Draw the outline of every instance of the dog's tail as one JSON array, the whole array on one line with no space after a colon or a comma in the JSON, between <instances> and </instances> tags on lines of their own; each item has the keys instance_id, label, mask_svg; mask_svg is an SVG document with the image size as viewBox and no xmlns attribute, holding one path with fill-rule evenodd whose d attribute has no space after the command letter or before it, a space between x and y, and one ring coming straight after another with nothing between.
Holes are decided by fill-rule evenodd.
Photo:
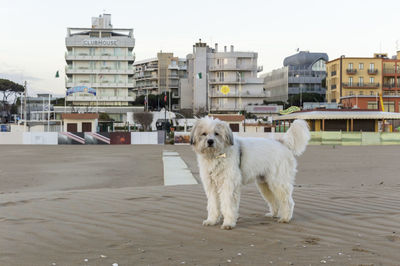
<instances>
[{"instance_id":1,"label":"dog's tail","mask_svg":"<svg viewBox=\"0 0 400 266\"><path fill-rule=\"evenodd\" d=\"M310 140L310 134L308 125L306 121L302 120L295 120L292 124L288 130L284 135L282 139L283 144L291 150L295 156L300 156L305 150L309 140Z\"/></svg>"}]
</instances>

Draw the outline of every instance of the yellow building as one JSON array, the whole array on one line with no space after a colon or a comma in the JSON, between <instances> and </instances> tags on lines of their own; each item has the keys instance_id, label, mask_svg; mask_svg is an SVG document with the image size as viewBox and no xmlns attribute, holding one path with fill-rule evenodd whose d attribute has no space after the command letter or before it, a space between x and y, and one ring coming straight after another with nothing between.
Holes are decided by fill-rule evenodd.
<instances>
[{"instance_id":1,"label":"yellow building","mask_svg":"<svg viewBox=\"0 0 400 266\"><path fill-rule=\"evenodd\" d=\"M382 91L382 79L383 71L382 73L383 59L388 57L386 54L374 54L374 57L341 57L328 62L326 65L327 71L327 81L326 79L327 90L326 97L328 102L332 102L341 103L343 97L352 96L378 96Z\"/></svg>"}]
</instances>

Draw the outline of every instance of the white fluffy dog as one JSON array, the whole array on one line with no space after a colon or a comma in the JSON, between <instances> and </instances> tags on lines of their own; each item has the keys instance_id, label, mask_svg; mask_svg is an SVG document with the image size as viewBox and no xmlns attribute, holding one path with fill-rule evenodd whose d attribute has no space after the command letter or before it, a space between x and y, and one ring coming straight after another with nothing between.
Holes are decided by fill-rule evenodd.
<instances>
[{"instance_id":1,"label":"white fluffy dog","mask_svg":"<svg viewBox=\"0 0 400 266\"><path fill-rule=\"evenodd\" d=\"M258 138L244 138L234 137L227 123L206 117L197 121L191 132L191 142L196 153L202 182L208 201L207 207L208 213L207 219L203 221L203 225L214 225L218 223L222 213L223 219L222 229L231 229L235 227L238 216L241 186L255 181L261 194L268 204L270 211L269 216L279 217L279 222L289 222L292 217L294 205L292 194L297 164L295 157L300 155L305 151L310 135L307 123L302 120L295 120L281 140Z\"/></svg>"}]
</instances>

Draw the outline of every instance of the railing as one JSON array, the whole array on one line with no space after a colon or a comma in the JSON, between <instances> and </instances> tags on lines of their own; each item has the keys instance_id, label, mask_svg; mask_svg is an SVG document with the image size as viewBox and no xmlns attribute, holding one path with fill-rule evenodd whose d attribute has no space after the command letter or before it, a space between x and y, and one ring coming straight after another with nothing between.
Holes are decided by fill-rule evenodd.
<instances>
[{"instance_id":1,"label":"railing","mask_svg":"<svg viewBox=\"0 0 400 266\"><path fill-rule=\"evenodd\" d=\"M118 69L110 67L94 68L87 67L81 66L83 67L77 67L73 68L67 67L65 68L66 74L79 74L83 73L94 74L106 73L115 74L134 74L133 68L130 67L122 69Z\"/></svg>"},{"instance_id":2,"label":"railing","mask_svg":"<svg viewBox=\"0 0 400 266\"><path fill-rule=\"evenodd\" d=\"M95 82L91 82L87 80L80 80L82 81L68 82L68 81L65 83L67 88L68 87L83 86L83 85L86 86L93 88L104 87L117 87L132 88L134 87L134 83L132 82L113 82L109 81Z\"/></svg>"},{"instance_id":3,"label":"railing","mask_svg":"<svg viewBox=\"0 0 400 266\"><path fill-rule=\"evenodd\" d=\"M111 60L130 61L134 61L136 57L135 54L129 53L126 55L113 55L109 53L93 54L91 55L87 53L70 53L66 52L65 55L65 59L68 60Z\"/></svg>"},{"instance_id":4,"label":"railing","mask_svg":"<svg viewBox=\"0 0 400 266\"><path fill-rule=\"evenodd\" d=\"M383 88L390 88L388 89L396 88L396 85L393 83L384 83L383 86Z\"/></svg>"},{"instance_id":5,"label":"railing","mask_svg":"<svg viewBox=\"0 0 400 266\"><path fill-rule=\"evenodd\" d=\"M375 88L379 87L379 83L342 83L343 88L344 87L355 88Z\"/></svg>"},{"instance_id":6,"label":"railing","mask_svg":"<svg viewBox=\"0 0 400 266\"><path fill-rule=\"evenodd\" d=\"M355 69L348 69L346 70L347 74L349 74L353 75L357 73L357 70Z\"/></svg>"},{"instance_id":7,"label":"railing","mask_svg":"<svg viewBox=\"0 0 400 266\"><path fill-rule=\"evenodd\" d=\"M400 67L398 70L397 68L397 72L394 68L384 68L383 70L383 74L400 74Z\"/></svg>"},{"instance_id":8,"label":"railing","mask_svg":"<svg viewBox=\"0 0 400 266\"><path fill-rule=\"evenodd\" d=\"M264 93L248 93L244 92L240 93L230 93L226 94L226 95L220 92L215 92L211 93L210 97L217 98L267 98L271 96L266 92Z\"/></svg>"},{"instance_id":9,"label":"railing","mask_svg":"<svg viewBox=\"0 0 400 266\"><path fill-rule=\"evenodd\" d=\"M368 74L375 75L379 72L378 71L377 69L368 69Z\"/></svg>"},{"instance_id":10,"label":"railing","mask_svg":"<svg viewBox=\"0 0 400 266\"><path fill-rule=\"evenodd\" d=\"M257 71L257 67L256 65L240 64L239 65L233 64L220 64L222 65L218 65L210 66L209 69L211 71L238 71L242 70Z\"/></svg>"},{"instance_id":11,"label":"railing","mask_svg":"<svg viewBox=\"0 0 400 266\"><path fill-rule=\"evenodd\" d=\"M67 100L70 101L113 101L134 101L135 99L134 97L126 96L87 96L69 95L71 96L67 96Z\"/></svg>"}]
</instances>

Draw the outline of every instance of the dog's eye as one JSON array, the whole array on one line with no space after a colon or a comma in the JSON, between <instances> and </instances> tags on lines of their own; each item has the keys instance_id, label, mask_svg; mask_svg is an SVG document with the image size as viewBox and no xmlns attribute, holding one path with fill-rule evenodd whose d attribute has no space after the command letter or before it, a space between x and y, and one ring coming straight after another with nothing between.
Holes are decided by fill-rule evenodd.
<instances>
[{"instance_id":1,"label":"dog's eye","mask_svg":"<svg viewBox=\"0 0 400 266\"><path fill-rule=\"evenodd\" d=\"M202 136L206 136L208 134L204 133L203 132Z\"/></svg>"},{"instance_id":2,"label":"dog's eye","mask_svg":"<svg viewBox=\"0 0 400 266\"><path fill-rule=\"evenodd\" d=\"M217 132L215 132L215 135L218 136L220 134Z\"/></svg>"}]
</instances>

